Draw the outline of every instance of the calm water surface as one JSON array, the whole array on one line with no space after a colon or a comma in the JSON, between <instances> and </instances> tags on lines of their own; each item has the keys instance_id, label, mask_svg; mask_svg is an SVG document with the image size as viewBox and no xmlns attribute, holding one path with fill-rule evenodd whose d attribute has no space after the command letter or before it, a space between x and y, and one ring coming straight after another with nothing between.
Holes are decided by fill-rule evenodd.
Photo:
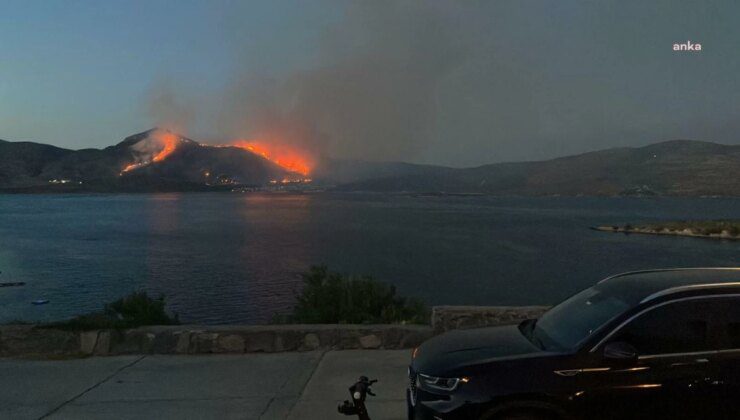
<instances>
[{"instance_id":1,"label":"calm water surface","mask_svg":"<svg viewBox=\"0 0 740 420\"><path fill-rule=\"evenodd\" d=\"M278 195L211 193L203 194L119 195L0 195L0 281L26 281L25 287L0 288L0 322L15 320L54 320L98 309L105 303L138 289L166 296L170 309L178 313L184 323L260 323L289 308L302 283L297 274L313 264L325 263L337 271L370 275L398 286L400 293L421 298L431 304L544 304L556 302L614 272L655 267L740 265L740 242L687 238L615 234L590 231L588 226L692 218L740 218L740 199L415 197L362 194ZM50 299L49 305L30 305L35 299Z\"/></svg>"}]
</instances>

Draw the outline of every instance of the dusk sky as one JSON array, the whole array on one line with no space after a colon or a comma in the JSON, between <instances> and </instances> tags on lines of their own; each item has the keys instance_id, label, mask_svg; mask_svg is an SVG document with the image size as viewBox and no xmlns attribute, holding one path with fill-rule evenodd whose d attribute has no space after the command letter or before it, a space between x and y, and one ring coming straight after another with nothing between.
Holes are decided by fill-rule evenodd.
<instances>
[{"instance_id":1,"label":"dusk sky","mask_svg":"<svg viewBox=\"0 0 740 420\"><path fill-rule=\"evenodd\" d=\"M13 141L30 140L71 148L104 147L157 124L172 127L197 140L214 142L267 134L330 156L469 166L495 162L542 159L611 147L639 145L679 138L740 144L740 24L739 1L549 1L413 2L320 0L304 1L53 1L1 0L0 5L0 138ZM689 42L702 44L702 51L673 51L672 44Z\"/></svg>"}]
</instances>

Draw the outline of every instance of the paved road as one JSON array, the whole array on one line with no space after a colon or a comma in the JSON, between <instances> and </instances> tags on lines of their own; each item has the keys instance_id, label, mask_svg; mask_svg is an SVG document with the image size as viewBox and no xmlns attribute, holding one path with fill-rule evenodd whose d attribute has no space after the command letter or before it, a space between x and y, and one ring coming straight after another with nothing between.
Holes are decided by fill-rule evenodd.
<instances>
[{"instance_id":1,"label":"paved road","mask_svg":"<svg viewBox=\"0 0 740 420\"><path fill-rule=\"evenodd\" d=\"M409 351L350 350L323 352L196 356L124 356L55 361L0 359L0 419L277 419L338 419L347 418L336 412L336 405L349 397L347 389L361 373L380 380L374 387L377 397L370 397L369 411L374 420L387 419L400 420L405 418L404 392Z\"/></svg>"}]
</instances>

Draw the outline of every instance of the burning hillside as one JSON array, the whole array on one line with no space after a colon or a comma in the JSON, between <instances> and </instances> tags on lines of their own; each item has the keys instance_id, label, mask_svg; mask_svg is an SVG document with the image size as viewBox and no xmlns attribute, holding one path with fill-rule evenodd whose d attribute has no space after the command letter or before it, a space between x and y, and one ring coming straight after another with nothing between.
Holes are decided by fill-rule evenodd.
<instances>
[{"instance_id":1,"label":"burning hillside","mask_svg":"<svg viewBox=\"0 0 740 420\"><path fill-rule=\"evenodd\" d=\"M255 141L240 140L231 144L231 146L237 147L259 155L289 171L298 173L304 176L308 176L311 172L315 164L313 159L305 152L289 146L283 146L270 143Z\"/></svg>"},{"instance_id":2,"label":"burning hillside","mask_svg":"<svg viewBox=\"0 0 740 420\"><path fill-rule=\"evenodd\" d=\"M315 188L335 184L334 190L353 191L475 193L509 195L619 195L736 196L739 190L737 169L740 165L740 147L693 141L669 141L639 148L624 148L595 152L548 161L498 164L466 169L458 169L401 163L325 160L318 162L296 150L295 162L288 153L259 148L263 142L249 142L220 146L207 146L170 132L161 133L156 129L129 136L120 143L101 149L68 150L36 143L0 141L0 190L7 192L142 192L234 190L247 191L299 188L311 182L298 171L310 171L310 178L317 178ZM675 161L684 162L681 173L675 171Z\"/></svg>"},{"instance_id":3,"label":"burning hillside","mask_svg":"<svg viewBox=\"0 0 740 420\"><path fill-rule=\"evenodd\" d=\"M136 142L128 146L133 156L134 161L125 165L122 169L120 175L148 166L153 163L163 162L167 159L185 142L203 148L215 148L219 149L232 148L244 151L270 162L291 173L299 174L303 177L308 176L313 168L314 162L310 155L294 147L278 145L270 143L255 141L239 140L229 144L221 145L209 145L198 143L164 129L153 129L147 135Z\"/></svg>"},{"instance_id":4,"label":"burning hillside","mask_svg":"<svg viewBox=\"0 0 740 420\"><path fill-rule=\"evenodd\" d=\"M175 151L177 147L183 140L181 137L169 131L160 129L155 129L150 132L148 136L130 147L135 157L135 161L127 165L122 169L121 174L146 166L152 163L163 161Z\"/></svg>"}]
</instances>

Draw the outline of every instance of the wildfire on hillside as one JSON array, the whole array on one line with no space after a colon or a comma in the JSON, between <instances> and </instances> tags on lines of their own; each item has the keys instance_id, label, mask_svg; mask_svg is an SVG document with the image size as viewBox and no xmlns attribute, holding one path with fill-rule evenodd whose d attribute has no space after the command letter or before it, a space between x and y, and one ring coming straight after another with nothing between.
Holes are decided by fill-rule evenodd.
<instances>
[{"instance_id":1,"label":"wildfire on hillside","mask_svg":"<svg viewBox=\"0 0 740 420\"><path fill-rule=\"evenodd\" d=\"M298 173L304 176L309 175L314 166L313 159L306 153L293 147L257 141L239 140L229 144L232 146L244 149L261 156L282 167L287 170Z\"/></svg>"},{"instance_id":2,"label":"wildfire on hillside","mask_svg":"<svg viewBox=\"0 0 740 420\"><path fill-rule=\"evenodd\" d=\"M309 153L292 146L287 146L272 142L249 140L238 140L227 144L215 145L198 144L202 147L234 147L242 149L259 156L287 170L301 175L300 181L304 183L316 163ZM156 130L147 138L131 146L138 156L137 161L127 165L121 170L121 175L148 165L165 160L176 150L182 139L175 134L165 130Z\"/></svg>"},{"instance_id":3,"label":"wildfire on hillside","mask_svg":"<svg viewBox=\"0 0 740 420\"><path fill-rule=\"evenodd\" d=\"M163 160L171 154L176 149L179 139L175 134L164 132L158 136L158 140L164 144L163 149L153 157L152 162L158 162Z\"/></svg>"},{"instance_id":4,"label":"wildfire on hillside","mask_svg":"<svg viewBox=\"0 0 740 420\"><path fill-rule=\"evenodd\" d=\"M170 132L162 130L155 130L147 140L151 139L155 144L152 145L148 143L146 144L146 148L155 147L159 150L150 154L151 158L144 158L143 160L127 165L122 169L121 174L131 171L150 164L154 162L159 162L164 160L175 151L181 139L176 135Z\"/></svg>"}]
</instances>

